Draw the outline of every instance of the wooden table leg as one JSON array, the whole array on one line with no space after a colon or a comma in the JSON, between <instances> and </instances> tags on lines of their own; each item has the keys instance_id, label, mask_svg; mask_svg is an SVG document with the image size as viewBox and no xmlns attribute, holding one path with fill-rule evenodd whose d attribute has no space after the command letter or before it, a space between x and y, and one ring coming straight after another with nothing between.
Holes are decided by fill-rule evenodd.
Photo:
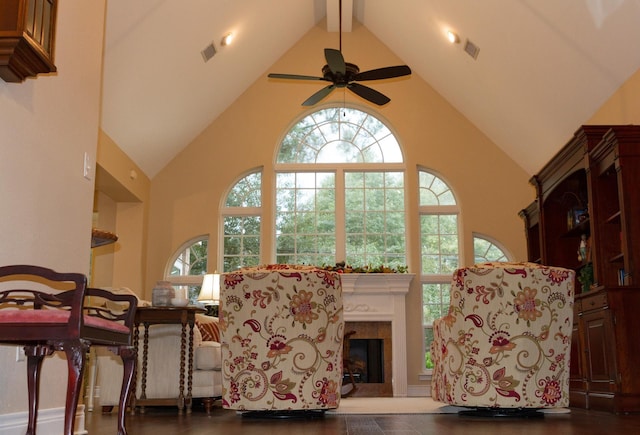
<instances>
[{"instance_id":1,"label":"wooden table leg","mask_svg":"<svg viewBox=\"0 0 640 435\"><path fill-rule=\"evenodd\" d=\"M179 383L179 387L178 408L180 413L182 413L185 407L185 397L184 393L185 375L185 367L186 345L186 323L182 323L181 340L180 363Z\"/></svg>"},{"instance_id":2,"label":"wooden table leg","mask_svg":"<svg viewBox=\"0 0 640 435\"><path fill-rule=\"evenodd\" d=\"M187 413L191 413L192 409L192 396L193 374L193 359L194 355L193 342L193 332L194 324L190 322L189 325L189 350L187 380Z\"/></svg>"}]
</instances>

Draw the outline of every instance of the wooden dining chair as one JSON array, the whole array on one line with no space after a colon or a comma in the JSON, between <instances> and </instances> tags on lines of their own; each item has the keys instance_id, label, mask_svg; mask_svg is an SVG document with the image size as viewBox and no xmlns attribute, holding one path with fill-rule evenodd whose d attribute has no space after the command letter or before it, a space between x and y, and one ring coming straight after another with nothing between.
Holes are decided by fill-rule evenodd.
<instances>
[{"instance_id":1,"label":"wooden dining chair","mask_svg":"<svg viewBox=\"0 0 640 435\"><path fill-rule=\"evenodd\" d=\"M105 346L122 358L124 367L118 419L118 435L126 435L125 411L135 366L135 351L132 345L132 330L137 301L133 295L116 295L106 290L88 288L86 276L78 273L59 273L43 267L31 265L13 265L0 267L0 343L24 346L27 363L28 402L29 412L27 435L36 435L40 375L43 359L57 351L63 351L66 355L68 367L68 380L65 409L64 435L73 435L75 416L81 390L82 377L90 346L96 345ZM122 311L112 311L102 301L114 301L121 305L129 305Z\"/></svg>"}]
</instances>

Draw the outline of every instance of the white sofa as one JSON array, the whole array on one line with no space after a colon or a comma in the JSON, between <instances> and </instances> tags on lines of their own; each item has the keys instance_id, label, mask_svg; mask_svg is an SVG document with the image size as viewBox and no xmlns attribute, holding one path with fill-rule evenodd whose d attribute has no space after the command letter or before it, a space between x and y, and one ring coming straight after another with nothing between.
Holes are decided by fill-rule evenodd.
<instances>
[{"instance_id":1,"label":"white sofa","mask_svg":"<svg viewBox=\"0 0 640 435\"><path fill-rule=\"evenodd\" d=\"M147 399L176 399L177 404L179 389L179 378L181 329L181 325L150 325L149 330L148 361L147 367L146 392ZM217 323L217 319L197 313L195 322L201 326L194 327L194 362L192 389L192 398L214 399L221 396L222 391L220 342L204 341L200 329L203 324L213 322ZM99 402L104 411L118 405L120 384L113 380L122 379L122 363L109 352L97 351L97 385L100 389ZM144 327L140 327L140 345L138 359L136 397L140 397L142 340ZM204 400L207 412L209 412L213 400ZM184 367L188 367L187 355L185 355ZM185 395L187 394L185 377Z\"/></svg>"}]
</instances>

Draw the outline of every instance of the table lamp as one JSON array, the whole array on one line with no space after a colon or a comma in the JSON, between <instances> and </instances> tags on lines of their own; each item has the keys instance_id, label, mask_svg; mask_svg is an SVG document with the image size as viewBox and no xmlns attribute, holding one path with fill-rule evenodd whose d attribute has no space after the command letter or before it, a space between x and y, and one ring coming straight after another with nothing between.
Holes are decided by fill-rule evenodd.
<instances>
[{"instance_id":1,"label":"table lamp","mask_svg":"<svg viewBox=\"0 0 640 435\"><path fill-rule=\"evenodd\" d=\"M216 273L203 275L204 276L200 292L197 300L203 304L207 310L206 315L216 317L218 316L218 308L220 297L220 274Z\"/></svg>"}]
</instances>

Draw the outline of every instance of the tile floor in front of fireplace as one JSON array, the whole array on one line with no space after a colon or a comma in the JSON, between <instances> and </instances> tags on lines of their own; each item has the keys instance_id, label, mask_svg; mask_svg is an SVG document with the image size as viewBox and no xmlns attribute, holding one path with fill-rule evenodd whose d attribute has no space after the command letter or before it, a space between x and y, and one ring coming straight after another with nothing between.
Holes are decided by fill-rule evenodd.
<instances>
[{"instance_id":1,"label":"tile floor in front of fireplace","mask_svg":"<svg viewBox=\"0 0 640 435\"><path fill-rule=\"evenodd\" d=\"M197 405L191 414L180 415L175 408L168 407L147 409L145 414L126 415L128 435L201 435L214 433L232 435L302 434L307 435L329 435L334 434L357 435L373 434L388 435L431 434L467 435L471 429L475 435L491 435L512 434L527 435L574 434L587 435L640 433L640 414L630 415L617 415L603 412L571 409L571 413L546 416L541 419L492 418L464 417L453 414L360 415L326 415L322 418L310 419L259 419L243 418L234 411L224 410L217 406L209 416ZM98 411L87 412L86 427L90 435L111 435L116 433L117 417L115 413L103 414Z\"/></svg>"}]
</instances>

